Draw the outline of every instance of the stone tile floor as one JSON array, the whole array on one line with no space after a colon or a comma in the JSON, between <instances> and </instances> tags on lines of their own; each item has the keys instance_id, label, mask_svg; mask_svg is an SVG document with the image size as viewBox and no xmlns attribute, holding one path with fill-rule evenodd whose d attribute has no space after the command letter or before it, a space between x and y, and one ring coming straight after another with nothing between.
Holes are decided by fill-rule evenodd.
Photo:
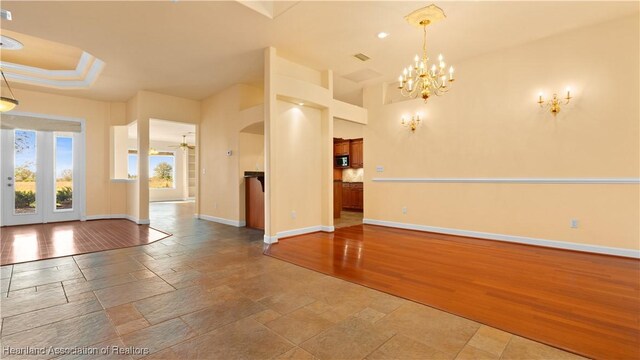
<instances>
[{"instance_id":1,"label":"stone tile floor","mask_svg":"<svg viewBox=\"0 0 640 360\"><path fill-rule=\"evenodd\" d=\"M49 347L67 348L84 347L101 349L117 345L121 349L146 348L149 352L147 359L496 359L576 359L580 357L432 308L296 266L263 255L262 232L192 219L190 204L154 204L152 225L176 235L148 245L1 267L2 295L0 306L2 321L0 350ZM69 354L60 358L68 359L139 358L143 356L110 354L83 356ZM57 358L55 354L28 356L3 353L0 357L20 359Z\"/></svg>"},{"instance_id":2,"label":"stone tile floor","mask_svg":"<svg viewBox=\"0 0 640 360\"><path fill-rule=\"evenodd\" d=\"M340 218L334 218L334 224L335 228L339 228L363 224L363 213L355 211L341 211L341 215Z\"/></svg>"}]
</instances>

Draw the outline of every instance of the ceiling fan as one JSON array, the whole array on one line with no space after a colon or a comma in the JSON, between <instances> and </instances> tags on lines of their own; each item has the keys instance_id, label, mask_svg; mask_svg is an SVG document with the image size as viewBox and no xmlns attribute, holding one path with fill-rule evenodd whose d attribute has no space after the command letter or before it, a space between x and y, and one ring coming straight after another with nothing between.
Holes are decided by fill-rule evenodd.
<instances>
[{"instance_id":1,"label":"ceiling fan","mask_svg":"<svg viewBox=\"0 0 640 360\"><path fill-rule=\"evenodd\" d=\"M182 142L178 145L168 146L174 148L179 148L186 151L188 149L195 149L195 145L191 145L187 143L186 138L187 135L182 135ZM187 134L192 134L191 132Z\"/></svg>"}]
</instances>

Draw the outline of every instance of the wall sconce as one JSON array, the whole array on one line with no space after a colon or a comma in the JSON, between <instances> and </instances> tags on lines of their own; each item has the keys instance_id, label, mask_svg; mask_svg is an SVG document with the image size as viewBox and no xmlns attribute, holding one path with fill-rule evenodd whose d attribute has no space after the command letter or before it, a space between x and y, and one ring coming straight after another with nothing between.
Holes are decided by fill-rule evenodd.
<instances>
[{"instance_id":1,"label":"wall sconce","mask_svg":"<svg viewBox=\"0 0 640 360\"><path fill-rule=\"evenodd\" d=\"M412 132L415 132L416 128L419 126L420 122L420 117L418 113L414 114L416 115L411 116L411 118L408 122L406 119L406 115L402 117L401 124L404 126L409 127Z\"/></svg>"},{"instance_id":2,"label":"wall sconce","mask_svg":"<svg viewBox=\"0 0 640 360\"><path fill-rule=\"evenodd\" d=\"M545 101L543 97L542 93L539 94L539 99L537 103L539 104L541 108L548 107L550 111L554 116L559 113L561 109L560 104L561 106L561 101L554 92L552 99ZM570 88L567 88L566 97L563 99L565 100L564 105L568 105L572 98L570 94Z\"/></svg>"}]
</instances>

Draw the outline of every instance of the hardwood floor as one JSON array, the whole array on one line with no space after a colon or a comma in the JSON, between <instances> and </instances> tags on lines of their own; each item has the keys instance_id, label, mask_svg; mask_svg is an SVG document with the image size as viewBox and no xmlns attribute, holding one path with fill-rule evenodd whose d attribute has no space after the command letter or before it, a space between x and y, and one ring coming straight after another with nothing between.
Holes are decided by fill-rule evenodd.
<instances>
[{"instance_id":1,"label":"hardwood floor","mask_svg":"<svg viewBox=\"0 0 640 360\"><path fill-rule=\"evenodd\" d=\"M0 359L52 358L54 354L42 353L52 347L63 351L81 348L97 355L75 354L84 359L128 359L140 357L116 354L122 350L130 354L150 354L143 359L322 359L330 360L417 359L585 360L584 358L426 306L263 255L263 232L247 228L240 228L194 218L193 203L153 203L150 207L151 222L174 235L150 244L0 267ZM29 348L38 356L26 356L15 352Z\"/></svg>"},{"instance_id":2,"label":"hardwood floor","mask_svg":"<svg viewBox=\"0 0 640 360\"><path fill-rule=\"evenodd\" d=\"M435 307L503 330L589 357L604 359L640 359L640 260L568 251L478 239L366 225L337 229L335 233L316 233L283 239L265 252L270 256L346 280Z\"/></svg>"},{"instance_id":3,"label":"hardwood floor","mask_svg":"<svg viewBox=\"0 0 640 360\"><path fill-rule=\"evenodd\" d=\"M95 220L83 222L78 221L2 227L0 231L1 248L0 253L0 264L4 265L74 255L146 244L171 236L146 225L138 225L130 221L121 219L113 220Z\"/></svg>"}]
</instances>

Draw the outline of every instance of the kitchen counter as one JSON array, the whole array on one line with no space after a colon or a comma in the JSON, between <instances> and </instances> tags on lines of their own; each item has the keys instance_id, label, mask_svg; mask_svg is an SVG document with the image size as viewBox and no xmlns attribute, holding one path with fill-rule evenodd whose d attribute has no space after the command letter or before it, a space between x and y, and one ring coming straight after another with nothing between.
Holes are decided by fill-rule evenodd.
<instances>
[{"instance_id":1,"label":"kitchen counter","mask_svg":"<svg viewBox=\"0 0 640 360\"><path fill-rule=\"evenodd\" d=\"M245 178L250 177L264 177L264 172L262 171L246 171L245 170L244 175Z\"/></svg>"}]
</instances>

